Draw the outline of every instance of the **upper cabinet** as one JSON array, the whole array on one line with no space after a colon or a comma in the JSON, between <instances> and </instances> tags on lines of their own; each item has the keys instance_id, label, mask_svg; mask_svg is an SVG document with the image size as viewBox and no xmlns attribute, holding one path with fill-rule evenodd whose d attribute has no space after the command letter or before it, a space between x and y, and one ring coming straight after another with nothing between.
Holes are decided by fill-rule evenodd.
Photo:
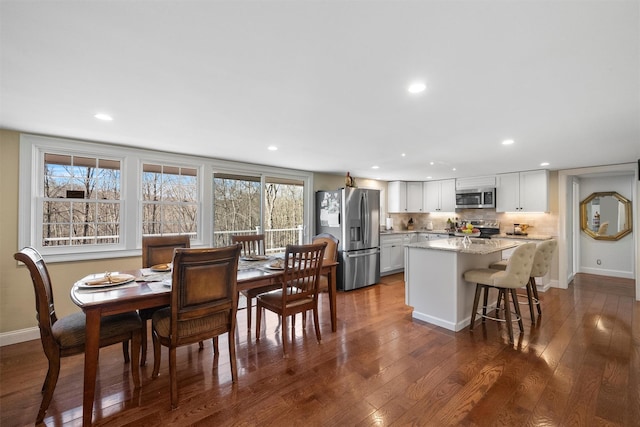
<instances>
[{"instance_id":1,"label":"upper cabinet","mask_svg":"<svg viewBox=\"0 0 640 427\"><path fill-rule=\"evenodd\" d=\"M449 180L431 181L423 183L423 212L455 212L455 192L456 188L454 179Z\"/></svg>"},{"instance_id":2,"label":"upper cabinet","mask_svg":"<svg viewBox=\"0 0 640 427\"><path fill-rule=\"evenodd\" d=\"M490 176L472 177L460 178L456 179L456 190L467 190L485 188L496 188L496 178L495 174Z\"/></svg>"},{"instance_id":3,"label":"upper cabinet","mask_svg":"<svg viewBox=\"0 0 640 427\"><path fill-rule=\"evenodd\" d=\"M423 187L422 182L415 182L393 181L388 183L387 194L388 201L387 211L390 213L417 213L422 212L423 204Z\"/></svg>"},{"instance_id":4,"label":"upper cabinet","mask_svg":"<svg viewBox=\"0 0 640 427\"><path fill-rule=\"evenodd\" d=\"M406 182L400 181L393 181L388 183L387 192L387 213L402 213L407 212Z\"/></svg>"},{"instance_id":5,"label":"upper cabinet","mask_svg":"<svg viewBox=\"0 0 640 427\"><path fill-rule=\"evenodd\" d=\"M500 174L496 176L496 212L548 212L548 185L549 175L547 170L530 171L504 174Z\"/></svg>"}]
</instances>

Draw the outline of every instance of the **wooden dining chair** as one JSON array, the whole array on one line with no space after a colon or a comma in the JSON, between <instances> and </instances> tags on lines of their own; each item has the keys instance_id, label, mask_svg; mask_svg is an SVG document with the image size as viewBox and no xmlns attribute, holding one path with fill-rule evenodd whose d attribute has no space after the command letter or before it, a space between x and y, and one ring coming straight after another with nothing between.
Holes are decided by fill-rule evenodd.
<instances>
[{"instance_id":1,"label":"wooden dining chair","mask_svg":"<svg viewBox=\"0 0 640 427\"><path fill-rule=\"evenodd\" d=\"M322 233L312 237L312 243L316 244L319 243L327 243L323 258L323 261L337 262L338 256L338 251L339 239L329 233ZM318 293L327 292L329 285L328 274L322 274L319 276ZM303 329L306 327L307 311L302 314ZM295 314L292 319L292 326L295 327Z\"/></svg>"},{"instance_id":2,"label":"wooden dining chair","mask_svg":"<svg viewBox=\"0 0 640 427\"><path fill-rule=\"evenodd\" d=\"M142 238L142 268L150 268L155 265L172 263L175 248L190 248L190 237L186 235L172 236L150 236ZM157 310L166 306L159 306L150 308L140 309L139 313L143 323L142 344L142 351L140 365L143 366L146 364L147 355L148 339L147 331L148 327L148 322ZM200 342L200 349L204 345Z\"/></svg>"},{"instance_id":3,"label":"wooden dining chair","mask_svg":"<svg viewBox=\"0 0 640 427\"><path fill-rule=\"evenodd\" d=\"M265 255L264 234L258 234L254 235L232 235L231 237L232 243L238 243L242 245L242 256L259 255ZM280 288L280 284L275 284L241 291L242 295L246 298L247 324L247 330L251 330L252 316L252 311L253 301L259 294Z\"/></svg>"},{"instance_id":4,"label":"wooden dining chair","mask_svg":"<svg viewBox=\"0 0 640 427\"><path fill-rule=\"evenodd\" d=\"M51 280L46 264L38 251L31 247L26 247L14 254L14 258L26 265L30 273L35 293L36 312L43 349L48 360L48 371L42 389L43 397L36 420L36 424L42 422L53 395L59 375L61 358L83 353L85 349L85 315L81 311L58 319L55 311ZM142 324L140 317L135 311L122 314L102 317L100 324L100 339L99 344L101 348L118 343L131 341L131 372L135 389L140 387L140 380L139 369L137 361L140 354L140 347ZM130 362L129 354L125 353L125 362Z\"/></svg>"},{"instance_id":5,"label":"wooden dining chair","mask_svg":"<svg viewBox=\"0 0 640 427\"><path fill-rule=\"evenodd\" d=\"M169 347L169 361L171 400L172 409L178 406L176 348L227 333L232 377L234 383L237 379L237 369L235 351L235 337L237 302L237 267L241 248L239 244L220 248L190 249L176 249L173 261L171 300L170 307L157 310L152 317L152 327L154 350L154 365L152 377L158 377L161 359L161 345Z\"/></svg>"},{"instance_id":6,"label":"wooden dining chair","mask_svg":"<svg viewBox=\"0 0 640 427\"><path fill-rule=\"evenodd\" d=\"M288 316L313 310L314 322L317 340L321 342L318 311L318 284L326 243L304 245L287 245L286 250L282 285L279 289L258 295L257 300L256 335L256 339L260 338L261 315L262 307L278 314L281 318L281 323L283 354L287 358L287 348L286 344L287 324L286 320ZM292 327L292 341L295 333Z\"/></svg>"}]
</instances>

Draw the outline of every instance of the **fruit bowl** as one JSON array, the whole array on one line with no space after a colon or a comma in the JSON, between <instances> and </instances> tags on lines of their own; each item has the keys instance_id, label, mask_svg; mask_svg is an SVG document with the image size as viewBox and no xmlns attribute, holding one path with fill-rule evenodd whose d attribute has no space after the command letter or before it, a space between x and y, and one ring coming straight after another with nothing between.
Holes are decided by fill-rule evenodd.
<instances>
[{"instance_id":1,"label":"fruit bowl","mask_svg":"<svg viewBox=\"0 0 640 427\"><path fill-rule=\"evenodd\" d=\"M455 236L460 237L466 237L464 236L473 237L478 237L482 234L479 232L473 232L469 233L463 232L454 232Z\"/></svg>"}]
</instances>

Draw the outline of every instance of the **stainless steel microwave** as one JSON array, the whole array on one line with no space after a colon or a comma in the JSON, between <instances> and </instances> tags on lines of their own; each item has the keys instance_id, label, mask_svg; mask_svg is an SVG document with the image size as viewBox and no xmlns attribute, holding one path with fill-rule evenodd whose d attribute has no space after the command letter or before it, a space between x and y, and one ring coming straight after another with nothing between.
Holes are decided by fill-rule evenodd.
<instances>
[{"instance_id":1,"label":"stainless steel microwave","mask_svg":"<svg viewBox=\"0 0 640 427\"><path fill-rule=\"evenodd\" d=\"M479 189L457 190L456 193L456 208L460 209L467 208L496 208L495 188L481 188Z\"/></svg>"}]
</instances>

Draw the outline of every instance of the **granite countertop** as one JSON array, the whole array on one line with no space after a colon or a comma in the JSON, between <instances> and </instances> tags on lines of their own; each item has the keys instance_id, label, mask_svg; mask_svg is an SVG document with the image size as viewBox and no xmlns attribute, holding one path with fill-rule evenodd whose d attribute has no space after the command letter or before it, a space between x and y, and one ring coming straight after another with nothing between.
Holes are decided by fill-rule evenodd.
<instances>
[{"instance_id":1,"label":"granite countertop","mask_svg":"<svg viewBox=\"0 0 640 427\"><path fill-rule=\"evenodd\" d=\"M530 240L549 240L553 238L553 236L547 235L538 235L534 234L522 235L516 235L500 234L495 238L502 239L507 239Z\"/></svg>"},{"instance_id":2,"label":"granite countertop","mask_svg":"<svg viewBox=\"0 0 640 427\"><path fill-rule=\"evenodd\" d=\"M415 229L413 230L381 230L379 235L401 234L426 233L431 234L448 234L448 231L444 230L445 229L437 230Z\"/></svg>"},{"instance_id":3,"label":"granite countertop","mask_svg":"<svg viewBox=\"0 0 640 427\"><path fill-rule=\"evenodd\" d=\"M406 247L415 248L448 251L462 253L482 255L489 254L518 246L521 243L506 239L471 239L472 244L464 244L462 236L456 238L452 238L428 241L429 242L407 244Z\"/></svg>"}]
</instances>

